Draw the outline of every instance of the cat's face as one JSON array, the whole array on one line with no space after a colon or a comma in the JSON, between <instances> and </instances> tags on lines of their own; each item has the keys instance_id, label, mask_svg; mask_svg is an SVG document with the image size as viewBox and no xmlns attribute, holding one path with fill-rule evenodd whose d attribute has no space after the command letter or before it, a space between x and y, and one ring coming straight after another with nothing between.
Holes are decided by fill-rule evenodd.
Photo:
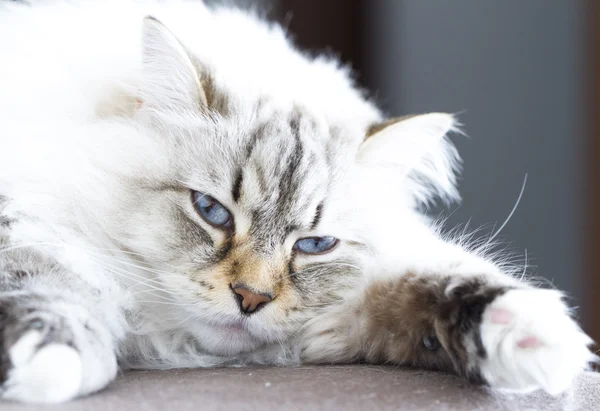
<instances>
[{"instance_id":1,"label":"cat's face","mask_svg":"<svg viewBox=\"0 0 600 411\"><path fill-rule=\"evenodd\" d=\"M175 38L156 21L148 20L146 26L145 69L149 71L139 95L137 119L160 149L160 159L145 165L144 175L130 182L118 220L121 244L148 265L156 281L149 293L140 293L140 300L152 300L175 313L173 323L164 327L186 328L206 352L224 355L250 351L268 343L277 343L294 335L308 319L321 309L337 301L359 284L373 251L363 234L364 220L358 217L363 210L373 215L375 200L365 190L357 164L363 151L363 162L379 156L371 143L363 150L366 128L350 128L327 120L325 116L293 103L283 103L264 96L251 104L241 104L189 58ZM372 112L348 114L375 117Z\"/></svg>"},{"instance_id":2,"label":"cat's face","mask_svg":"<svg viewBox=\"0 0 600 411\"><path fill-rule=\"evenodd\" d=\"M129 246L139 253L149 254L165 263L161 279L169 293L184 305L192 325L196 318L206 348L213 352L232 353L290 337L315 309L338 299L359 274L365 247L345 225L334 195L345 179L335 175L345 175L343 150L349 150L328 131L319 127L308 114L294 112L258 114L256 120L240 130L236 121L229 125L225 119L214 126L189 130L190 140L184 145L173 144L171 157L178 161L169 168L176 171L176 176L162 188L138 191L147 206L137 211L133 219L138 231ZM206 119L198 117L198 122L206 123ZM194 140L206 143L191 144Z\"/></svg>"},{"instance_id":3,"label":"cat's face","mask_svg":"<svg viewBox=\"0 0 600 411\"><path fill-rule=\"evenodd\" d=\"M124 245L151 265L166 294L165 305L174 300L190 332L197 335L203 348L212 353L233 354L289 338L315 310L340 298L360 275L365 246L351 232L336 199L344 189L363 131L342 130L331 126L324 117L296 105L286 106L266 98L241 108L236 99L198 71L176 91L181 96L166 109L152 96L140 97L138 118L154 139L161 140L160 149L169 162L163 174L134 183L129 195L132 205L120 219L125 238ZM158 36L169 35L160 26ZM154 298L142 293L145 300Z\"/></svg>"}]
</instances>

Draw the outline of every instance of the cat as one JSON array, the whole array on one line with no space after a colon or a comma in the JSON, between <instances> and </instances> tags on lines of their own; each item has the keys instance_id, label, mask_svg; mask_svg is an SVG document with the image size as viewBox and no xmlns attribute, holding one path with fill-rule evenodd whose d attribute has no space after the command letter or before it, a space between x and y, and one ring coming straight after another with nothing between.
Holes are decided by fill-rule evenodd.
<instances>
[{"instance_id":1,"label":"cat","mask_svg":"<svg viewBox=\"0 0 600 411\"><path fill-rule=\"evenodd\" d=\"M444 235L439 224L423 215L423 204L458 202L457 177L462 163L447 134L459 131L456 118L443 112L388 119L354 83L350 71L331 56L309 56L294 48L282 28L246 11L177 0L166 2L118 1L0 3L0 397L5 400L38 403L59 403L100 390L115 378L118 369L196 367L254 364L389 363L452 372L497 389L525 392L542 389L556 396L568 389L579 372L596 359L587 347L592 343L573 319L560 291L539 288L518 277L522 267L508 265L488 252L489 241L476 246L462 237Z\"/></svg>"}]
</instances>

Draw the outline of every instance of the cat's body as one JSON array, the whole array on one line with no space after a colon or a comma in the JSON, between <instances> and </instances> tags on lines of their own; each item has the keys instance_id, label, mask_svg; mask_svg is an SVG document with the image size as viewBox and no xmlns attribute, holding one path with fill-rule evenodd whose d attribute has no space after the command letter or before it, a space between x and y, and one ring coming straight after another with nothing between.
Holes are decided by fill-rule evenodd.
<instances>
[{"instance_id":1,"label":"cat's body","mask_svg":"<svg viewBox=\"0 0 600 411\"><path fill-rule=\"evenodd\" d=\"M432 114L384 123L382 114L356 88L334 60L306 58L289 46L283 32L237 10L208 10L198 3L140 4L129 2L0 6L0 280L0 378L3 398L48 403L99 390L115 377L118 362L122 367L163 368L256 363L281 364L355 362L392 362L453 371L500 388L562 392L592 357L586 347L590 341L570 318L558 292L531 288L477 249L442 239L433 225L418 212L418 205L437 196L450 202L458 197L454 184L458 157L444 135L455 127L450 115Z\"/></svg>"}]
</instances>

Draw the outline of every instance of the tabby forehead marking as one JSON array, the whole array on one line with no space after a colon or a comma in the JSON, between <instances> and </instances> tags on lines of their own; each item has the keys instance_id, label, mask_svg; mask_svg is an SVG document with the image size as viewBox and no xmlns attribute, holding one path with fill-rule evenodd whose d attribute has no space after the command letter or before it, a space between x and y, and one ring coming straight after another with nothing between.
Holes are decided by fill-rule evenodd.
<instances>
[{"instance_id":1,"label":"tabby forehead marking","mask_svg":"<svg viewBox=\"0 0 600 411\"><path fill-rule=\"evenodd\" d=\"M253 187L261 197L261 202L253 205L249 213L251 220L250 233L263 245L281 243L293 230L314 228L316 224L307 225L307 221L319 221L322 213L322 205L319 212L307 209L307 205L315 203L315 193L319 190L325 191L327 187L326 168L325 148L319 152L314 147L314 129L313 120L296 109L285 121L262 123L251 133L249 141L245 148L246 158L241 177L236 177L233 193L234 199L239 197L238 191L243 191L248 175L257 182ZM313 213L307 218L307 213Z\"/></svg>"}]
</instances>

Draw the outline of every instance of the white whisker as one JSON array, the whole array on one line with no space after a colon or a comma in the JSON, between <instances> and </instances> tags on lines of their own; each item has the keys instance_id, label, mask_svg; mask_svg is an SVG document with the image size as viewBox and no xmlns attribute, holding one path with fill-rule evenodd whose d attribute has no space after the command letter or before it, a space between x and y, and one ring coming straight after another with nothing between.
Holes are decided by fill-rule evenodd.
<instances>
[{"instance_id":1,"label":"white whisker","mask_svg":"<svg viewBox=\"0 0 600 411\"><path fill-rule=\"evenodd\" d=\"M520 202L524 192L526 186L528 175L529 174L525 174L525 175L519 195L511 211L508 216L504 222L496 232L489 238L489 242L491 242L503 229L510 220L515 212Z\"/></svg>"}]
</instances>

